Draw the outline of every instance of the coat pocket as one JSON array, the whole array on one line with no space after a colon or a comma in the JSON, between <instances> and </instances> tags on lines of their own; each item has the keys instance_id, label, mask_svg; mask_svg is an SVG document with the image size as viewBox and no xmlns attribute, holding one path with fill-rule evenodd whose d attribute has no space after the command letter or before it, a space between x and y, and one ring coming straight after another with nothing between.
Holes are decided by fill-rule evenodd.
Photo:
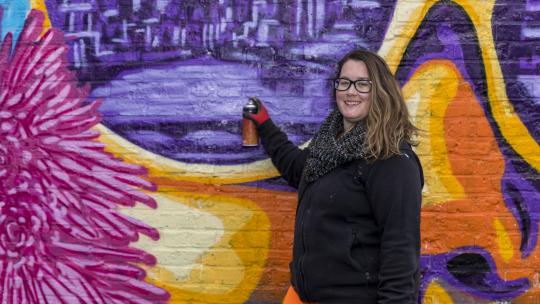
<instances>
[{"instance_id":1,"label":"coat pocket","mask_svg":"<svg viewBox=\"0 0 540 304\"><path fill-rule=\"evenodd\" d=\"M351 263L357 271L365 271L367 268L364 249L362 245L358 239L358 231L354 229L351 229L350 236L349 256Z\"/></svg>"},{"instance_id":2,"label":"coat pocket","mask_svg":"<svg viewBox=\"0 0 540 304\"><path fill-rule=\"evenodd\" d=\"M353 229L352 228L351 235L350 258L357 271L359 271L361 275L367 283L377 283L378 281L379 257L375 250L369 250L364 243L360 240L358 236L359 234L357 230Z\"/></svg>"}]
</instances>

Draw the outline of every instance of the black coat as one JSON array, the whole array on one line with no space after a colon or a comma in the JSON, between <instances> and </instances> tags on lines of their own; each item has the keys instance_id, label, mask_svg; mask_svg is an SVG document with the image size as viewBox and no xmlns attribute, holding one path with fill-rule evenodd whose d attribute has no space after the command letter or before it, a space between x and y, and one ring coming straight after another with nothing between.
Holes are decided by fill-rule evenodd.
<instances>
[{"instance_id":1,"label":"black coat","mask_svg":"<svg viewBox=\"0 0 540 304\"><path fill-rule=\"evenodd\" d=\"M298 189L298 202L294 234L293 259L290 265L292 285L303 301L325 303L417 303L420 245L420 225L421 191L423 184L423 175L420 162L410 146L403 143L400 155L369 163L364 160L357 160L344 164L310 184L306 183L301 176L310 149L301 150L288 140L287 136L269 120L258 127L262 142L277 169L290 185Z\"/></svg>"}]
</instances>

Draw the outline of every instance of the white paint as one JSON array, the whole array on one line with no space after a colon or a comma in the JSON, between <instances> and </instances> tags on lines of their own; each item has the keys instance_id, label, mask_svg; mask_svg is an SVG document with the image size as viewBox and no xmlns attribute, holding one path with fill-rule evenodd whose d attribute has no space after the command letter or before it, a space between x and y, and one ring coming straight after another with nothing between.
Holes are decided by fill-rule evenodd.
<instances>
[{"instance_id":1,"label":"white paint","mask_svg":"<svg viewBox=\"0 0 540 304\"><path fill-rule=\"evenodd\" d=\"M154 36L152 43L152 47L155 48L156 48L160 46L160 40L159 36Z\"/></svg>"},{"instance_id":2,"label":"white paint","mask_svg":"<svg viewBox=\"0 0 540 304\"><path fill-rule=\"evenodd\" d=\"M299 37L300 33L300 31L302 12L302 0L297 0L296 17L296 33Z\"/></svg>"},{"instance_id":3,"label":"white paint","mask_svg":"<svg viewBox=\"0 0 540 304\"><path fill-rule=\"evenodd\" d=\"M182 28L181 33L181 46L184 47L186 43L186 29L184 28Z\"/></svg>"},{"instance_id":4,"label":"white paint","mask_svg":"<svg viewBox=\"0 0 540 304\"><path fill-rule=\"evenodd\" d=\"M325 15L325 0L317 0L316 15L316 35L319 36L319 34L324 27Z\"/></svg>"},{"instance_id":5,"label":"white paint","mask_svg":"<svg viewBox=\"0 0 540 304\"><path fill-rule=\"evenodd\" d=\"M261 23L259 27L258 28L257 37L258 45L267 45L269 27L267 22L264 21L266 20L261 20Z\"/></svg>"},{"instance_id":6,"label":"white paint","mask_svg":"<svg viewBox=\"0 0 540 304\"><path fill-rule=\"evenodd\" d=\"M110 9L103 12L103 16L108 17L110 17L117 16L119 12L117 11L119 10L114 9Z\"/></svg>"},{"instance_id":7,"label":"white paint","mask_svg":"<svg viewBox=\"0 0 540 304\"><path fill-rule=\"evenodd\" d=\"M214 36L215 26L213 24L209 24L208 28L208 32L209 48L212 49L214 48L214 44L215 34Z\"/></svg>"},{"instance_id":8,"label":"white paint","mask_svg":"<svg viewBox=\"0 0 540 304\"><path fill-rule=\"evenodd\" d=\"M92 9L92 4L88 3L75 3L71 4L65 3L61 5L60 4L59 11L63 12L67 12L80 11L78 12L85 11L91 11Z\"/></svg>"},{"instance_id":9,"label":"white paint","mask_svg":"<svg viewBox=\"0 0 540 304\"><path fill-rule=\"evenodd\" d=\"M95 48L95 54L97 54L99 56L101 53L100 45L101 39L101 33L97 32L95 36L95 44L94 42Z\"/></svg>"},{"instance_id":10,"label":"white paint","mask_svg":"<svg viewBox=\"0 0 540 304\"><path fill-rule=\"evenodd\" d=\"M154 17L153 18L149 18L142 21L146 24L158 23L159 21L159 19Z\"/></svg>"},{"instance_id":11,"label":"white paint","mask_svg":"<svg viewBox=\"0 0 540 304\"><path fill-rule=\"evenodd\" d=\"M72 11L69 15L69 24L68 31L70 32L74 32L75 28L75 13L73 12Z\"/></svg>"},{"instance_id":12,"label":"white paint","mask_svg":"<svg viewBox=\"0 0 540 304\"><path fill-rule=\"evenodd\" d=\"M151 42L151 30L150 25L146 25L145 30L146 28L145 33L145 46L150 46Z\"/></svg>"},{"instance_id":13,"label":"white paint","mask_svg":"<svg viewBox=\"0 0 540 304\"><path fill-rule=\"evenodd\" d=\"M121 213L135 218L159 230L160 236L159 241L154 241L143 235L133 246L151 253L157 258L159 265L172 272L178 280L185 280L194 268L202 266L198 262L201 256L220 240L224 233L224 226L220 219L207 212L187 206L181 202L165 195L159 194L152 194L158 203L158 209L152 209L147 206L139 204L132 208L121 208Z\"/></svg>"},{"instance_id":14,"label":"white paint","mask_svg":"<svg viewBox=\"0 0 540 304\"><path fill-rule=\"evenodd\" d=\"M231 7L227 7L225 13L225 17L226 21L232 21L233 11Z\"/></svg>"},{"instance_id":15,"label":"white paint","mask_svg":"<svg viewBox=\"0 0 540 304\"><path fill-rule=\"evenodd\" d=\"M255 27L257 25L259 17L259 7L257 6L253 6L252 11L252 23L251 21L252 27Z\"/></svg>"},{"instance_id":16,"label":"white paint","mask_svg":"<svg viewBox=\"0 0 540 304\"><path fill-rule=\"evenodd\" d=\"M80 44L80 58L81 66L85 66L87 65L86 50L86 45L84 39L81 39L79 40Z\"/></svg>"},{"instance_id":17,"label":"white paint","mask_svg":"<svg viewBox=\"0 0 540 304\"><path fill-rule=\"evenodd\" d=\"M540 27L522 27L522 36L525 38L540 38Z\"/></svg>"},{"instance_id":18,"label":"white paint","mask_svg":"<svg viewBox=\"0 0 540 304\"><path fill-rule=\"evenodd\" d=\"M416 116L417 118L419 114L418 111L418 106L421 101L421 94L418 92L410 97L406 100L406 104L409 112L409 115L413 124L416 125Z\"/></svg>"},{"instance_id":19,"label":"white paint","mask_svg":"<svg viewBox=\"0 0 540 304\"><path fill-rule=\"evenodd\" d=\"M132 9L133 7L133 11L138 11L140 9L141 5L141 0L133 0L132 5L133 5Z\"/></svg>"},{"instance_id":20,"label":"white paint","mask_svg":"<svg viewBox=\"0 0 540 304\"><path fill-rule=\"evenodd\" d=\"M206 49L208 45L207 42L207 38L208 24L205 23L203 26L202 35L204 36L202 37L203 45Z\"/></svg>"},{"instance_id":21,"label":"white paint","mask_svg":"<svg viewBox=\"0 0 540 304\"><path fill-rule=\"evenodd\" d=\"M87 31L92 31L93 25L93 15L92 13L88 13L87 16Z\"/></svg>"},{"instance_id":22,"label":"white paint","mask_svg":"<svg viewBox=\"0 0 540 304\"><path fill-rule=\"evenodd\" d=\"M128 40L128 23L126 19L124 19L122 23L122 30L123 36L123 40L127 42Z\"/></svg>"},{"instance_id":23,"label":"white paint","mask_svg":"<svg viewBox=\"0 0 540 304\"><path fill-rule=\"evenodd\" d=\"M349 5L353 8L370 9L380 8L380 3L377 1L357 0L352 0Z\"/></svg>"},{"instance_id":24,"label":"white paint","mask_svg":"<svg viewBox=\"0 0 540 304\"><path fill-rule=\"evenodd\" d=\"M540 104L540 75L522 75L518 76L518 81L522 83L533 98L535 104ZM535 64L540 64L540 58L537 58L538 62Z\"/></svg>"},{"instance_id":25,"label":"white paint","mask_svg":"<svg viewBox=\"0 0 540 304\"><path fill-rule=\"evenodd\" d=\"M76 41L73 45L73 58L75 65L76 68L80 68L81 65L80 64L79 47L79 43L77 42Z\"/></svg>"},{"instance_id":26,"label":"white paint","mask_svg":"<svg viewBox=\"0 0 540 304\"><path fill-rule=\"evenodd\" d=\"M156 6L159 12L163 13L167 5L169 4L170 0L157 0Z\"/></svg>"},{"instance_id":27,"label":"white paint","mask_svg":"<svg viewBox=\"0 0 540 304\"><path fill-rule=\"evenodd\" d=\"M314 13L313 0L308 0L306 1L307 9L307 25L308 35L309 37L313 37L314 36L314 32L313 28L314 24Z\"/></svg>"},{"instance_id":28,"label":"white paint","mask_svg":"<svg viewBox=\"0 0 540 304\"><path fill-rule=\"evenodd\" d=\"M235 49L238 45L237 36L235 32L232 33L232 37L233 47L235 47Z\"/></svg>"},{"instance_id":29,"label":"white paint","mask_svg":"<svg viewBox=\"0 0 540 304\"><path fill-rule=\"evenodd\" d=\"M180 43L180 37L181 31L179 26L174 26L173 29L172 37L172 41L173 45L174 45L178 46Z\"/></svg>"}]
</instances>

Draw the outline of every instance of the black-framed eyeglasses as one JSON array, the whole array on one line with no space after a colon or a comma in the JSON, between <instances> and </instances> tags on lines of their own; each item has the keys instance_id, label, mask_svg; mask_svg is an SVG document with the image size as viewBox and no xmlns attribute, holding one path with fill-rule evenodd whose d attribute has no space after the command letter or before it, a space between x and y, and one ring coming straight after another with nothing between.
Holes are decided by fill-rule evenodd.
<instances>
[{"instance_id":1,"label":"black-framed eyeglasses","mask_svg":"<svg viewBox=\"0 0 540 304\"><path fill-rule=\"evenodd\" d=\"M371 91L372 85L372 81L367 79L361 79L353 81L350 80L345 78L338 78L334 80L334 88L339 91L346 91L354 84L355 89L359 92L362 93L368 93Z\"/></svg>"}]
</instances>

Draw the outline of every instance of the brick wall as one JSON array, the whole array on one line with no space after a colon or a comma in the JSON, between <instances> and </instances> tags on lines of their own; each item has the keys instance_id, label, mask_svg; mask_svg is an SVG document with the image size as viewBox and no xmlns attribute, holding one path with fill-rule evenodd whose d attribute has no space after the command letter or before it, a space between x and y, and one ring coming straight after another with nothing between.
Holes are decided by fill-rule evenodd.
<instances>
[{"instance_id":1,"label":"brick wall","mask_svg":"<svg viewBox=\"0 0 540 304\"><path fill-rule=\"evenodd\" d=\"M422 214L421 301L425 303L534 303L540 302L538 243L540 147L539 115L540 4L535 1L359 1L291 0L269 1L46 0L24 2L2 1L2 35L0 103L0 213L0 256L3 262L1 291L9 303L75 302L144 303L280 303L288 287L296 193L278 175L262 149L241 147L241 110L250 95L264 100L274 121L300 146L313 136L333 105L328 79L333 77L335 63L345 52L360 47L375 51L386 59L399 81L415 124L423 130L417 150L425 173ZM11 32L18 41L11 43L6 33Z\"/></svg>"}]
</instances>

